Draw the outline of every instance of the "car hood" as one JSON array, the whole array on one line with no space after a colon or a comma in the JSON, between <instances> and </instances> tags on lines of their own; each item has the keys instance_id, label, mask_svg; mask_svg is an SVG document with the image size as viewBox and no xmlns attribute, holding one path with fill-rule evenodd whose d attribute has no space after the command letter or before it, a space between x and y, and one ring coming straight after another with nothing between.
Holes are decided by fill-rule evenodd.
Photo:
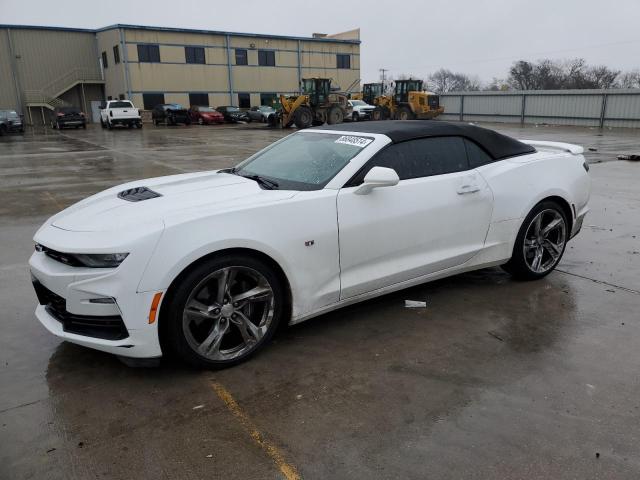
<instances>
[{"instance_id":1,"label":"car hood","mask_svg":"<svg viewBox=\"0 0 640 480\"><path fill-rule=\"evenodd\" d=\"M50 219L50 225L65 230L83 232L110 231L119 230L126 232L127 228L139 227L145 224L157 224L161 221L167 223L179 223L188 219L243 208L281 201L294 196L296 192L279 190L264 190L254 181L239 176L221 172L213 171L169 176L131 182L99 193L79 202L64 210ZM144 200L130 201L118 197L119 192L140 187L146 187L160 196Z\"/></svg>"}]
</instances>

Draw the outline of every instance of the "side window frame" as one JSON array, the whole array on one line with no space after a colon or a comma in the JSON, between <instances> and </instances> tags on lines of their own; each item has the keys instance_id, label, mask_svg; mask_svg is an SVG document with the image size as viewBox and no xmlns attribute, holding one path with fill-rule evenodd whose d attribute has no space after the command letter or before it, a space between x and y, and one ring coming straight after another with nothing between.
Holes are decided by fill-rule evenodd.
<instances>
[{"instance_id":1,"label":"side window frame","mask_svg":"<svg viewBox=\"0 0 640 480\"><path fill-rule=\"evenodd\" d=\"M422 178L426 178L453 173L457 173L474 169L470 164L465 142L469 139L459 135L442 135L444 136L421 137L396 143L391 143L387 145L379 151L371 158L344 184L343 188L355 187L362 184L366 175L380 155L392 148L409 142L427 139L450 138L459 138L463 143L463 149L465 154L466 168L462 170L410 178L404 179L400 178L400 182Z\"/></svg>"}]
</instances>

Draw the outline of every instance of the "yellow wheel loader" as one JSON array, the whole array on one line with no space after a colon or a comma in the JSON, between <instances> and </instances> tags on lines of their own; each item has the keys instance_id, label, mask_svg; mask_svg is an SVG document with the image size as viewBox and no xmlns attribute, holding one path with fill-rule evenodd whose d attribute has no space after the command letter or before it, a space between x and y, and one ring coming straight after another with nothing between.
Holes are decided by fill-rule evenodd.
<instances>
[{"instance_id":1,"label":"yellow wheel loader","mask_svg":"<svg viewBox=\"0 0 640 480\"><path fill-rule=\"evenodd\" d=\"M408 79L408 80L396 80L393 96L389 96L381 95L375 99L376 108L372 113L372 120L398 119L400 120L417 119L432 119L444 112L444 108L439 105L439 96L433 93L423 91L423 80Z\"/></svg>"},{"instance_id":2,"label":"yellow wheel loader","mask_svg":"<svg viewBox=\"0 0 640 480\"><path fill-rule=\"evenodd\" d=\"M280 95L281 109L276 116L270 117L272 126L279 125L287 128L293 125L300 129L307 128L313 125L332 124L342 123L344 118L352 116L352 109L349 105L347 95L333 92L331 88L331 80L324 78L308 78L301 81L302 94L295 96Z\"/></svg>"}]
</instances>

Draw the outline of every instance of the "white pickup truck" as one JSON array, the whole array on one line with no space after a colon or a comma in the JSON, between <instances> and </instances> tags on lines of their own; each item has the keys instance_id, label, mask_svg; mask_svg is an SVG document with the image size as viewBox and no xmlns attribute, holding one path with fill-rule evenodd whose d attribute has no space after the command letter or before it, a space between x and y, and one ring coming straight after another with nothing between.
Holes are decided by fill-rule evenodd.
<instances>
[{"instance_id":1,"label":"white pickup truck","mask_svg":"<svg viewBox=\"0 0 640 480\"><path fill-rule=\"evenodd\" d=\"M129 128L135 126L138 128L142 128L142 120L138 109L134 107L131 101L127 100L111 100L101 105L100 116L100 120L102 127L111 129L113 126L120 125L125 125Z\"/></svg>"}]
</instances>

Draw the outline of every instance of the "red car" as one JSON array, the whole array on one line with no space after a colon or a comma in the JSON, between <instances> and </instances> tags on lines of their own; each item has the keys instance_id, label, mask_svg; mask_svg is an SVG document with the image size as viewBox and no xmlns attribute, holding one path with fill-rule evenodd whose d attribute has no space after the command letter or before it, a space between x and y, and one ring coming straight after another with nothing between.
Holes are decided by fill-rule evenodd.
<instances>
[{"instance_id":1,"label":"red car","mask_svg":"<svg viewBox=\"0 0 640 480\"><path fill-rule=\"evenodd\" d=\"M189 112L192 122L196 122L201 125L207 124L211 124L215 123L220 124L224 123L224 117L221 113L217 112L214 108L206 106L191 106Z\"/></svg>"}]
</instances>

